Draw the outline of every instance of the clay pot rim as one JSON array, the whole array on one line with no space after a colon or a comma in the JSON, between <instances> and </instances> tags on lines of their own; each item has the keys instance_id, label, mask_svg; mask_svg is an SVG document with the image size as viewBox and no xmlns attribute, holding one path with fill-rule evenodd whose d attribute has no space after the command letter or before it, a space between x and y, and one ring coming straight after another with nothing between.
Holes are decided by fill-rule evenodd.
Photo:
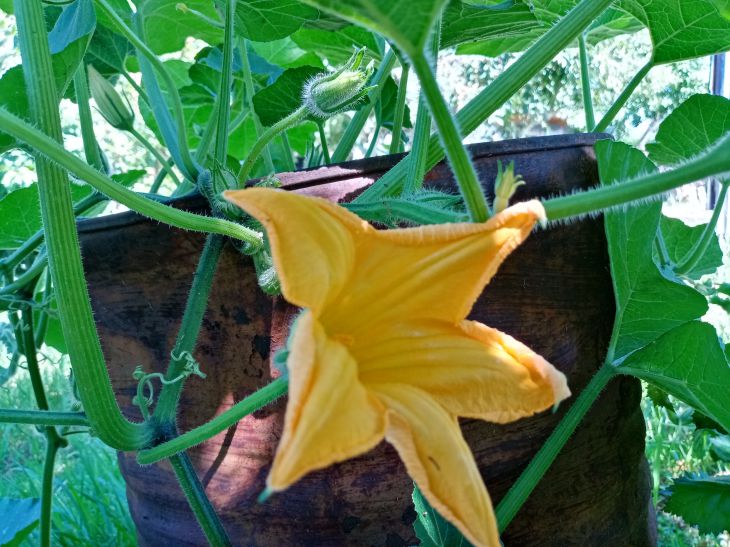
<instances>
[{"instance_id":1,"label":"clay pot rim","mask_svg":"<svg viewBox=\"0 0 730 547\"><path fill-rule=\"evenodd\" d=\"M277 174L283 188L292 190L333 183L344 180L376 174L383 174L398 163L407 154L401 153L367 158ZM543 152L583 146L593 146L598 140L613 139L609 133L578 133L574 134L541 136L480 143L467 145L470 155L475 159L518 154L528 152ZM150 220L132 211L88 219L80 219L77 223L78 233L89 233L114 229ZM170 200L166 203L175 208L197 212L209 211L207 202L203 196L196 193ZM255 183L261 179L251 179L250 184Z\"/></svg>"}]
</instances>

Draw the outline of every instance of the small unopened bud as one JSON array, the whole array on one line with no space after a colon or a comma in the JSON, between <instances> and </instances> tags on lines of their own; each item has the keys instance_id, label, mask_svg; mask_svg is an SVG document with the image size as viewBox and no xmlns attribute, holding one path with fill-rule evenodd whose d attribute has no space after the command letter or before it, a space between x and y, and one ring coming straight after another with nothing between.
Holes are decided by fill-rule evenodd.
<instances>
[{"instance_id":1,"label":"small unopened bud","mask_svg":"<svg viewBox=\"0 0 730 547\"><path fill-rule=\"evenodd\" d=\"M495 182L495 189L494 212L498 213L509 207L509 202L518 188L526 184L520 175L515 175L514 170L514 160L504 170L500 160L498 163L498 173Z\"/></svg>"},{"instance_id":2,"label":"small unopened bud","mask_svg":"<svg viewBox=\"0 0 730 547\"><path fill-rule=\"evenodd\" d=\"M90 64L88 70L90 92L96 103L98 110L108 123L115 128L121 130L128 131L133 128L134 115L128 102L122 98L111 83L106 79Z\"/></svg>"},{"instance_id":3,"label":"small unopened bud","mask_svg":"<svg viewBox=\"0 0 730 547\"><path fill-rule=\"evenodd\" d=\"M365 52L364 48L357 50L347 63L332 73L323 73L314 77L305 84L302 98L303 104L311 114L319 118L327 118L351 108L364 98L373 87L365 87L374 70L372 61L365 68L361 68Z\"/></svg>"}]
</instances>

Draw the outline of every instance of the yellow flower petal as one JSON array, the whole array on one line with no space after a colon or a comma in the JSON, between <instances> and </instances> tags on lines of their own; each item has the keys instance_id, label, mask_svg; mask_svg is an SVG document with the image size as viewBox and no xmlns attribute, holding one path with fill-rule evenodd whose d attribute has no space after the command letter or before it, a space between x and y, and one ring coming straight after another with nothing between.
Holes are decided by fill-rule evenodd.
<instances>
[{"instance_id":1,"label":"yellow flower petal","mask_svg":"<svg viewBox=\"0 0 730 547\"><path fill-rule=\"evenodd\" d=\"M290 345L290 354L287 364L290 376L289 399L286 412L284 429L266 485L272 490L283 490L309 472L354 457L371 449L383 439L385 428L385 411L380 402L358 382L356 363L342 344L329 338L310 312L305 312L298 318L294 335Z\"/></svg>"},{"instance_id":2,"label":"yellow flower petal","mask_svg":"<svg viewBox=\"0 0 730 547\"><path fill-rule=\"evenodd\" d=\"M462 435L456 418L449 414L424 391L402 384L383 384L371 388L388 408L388 426L385 439L396 448L409 473L433 508L446 519L453 523L466 538L477 547L487 546L494 547L500 546L496 522L493 512L491 502L472 454Z\"/></svg>"},{"instance_id":3,"label":"yellow flower petal","mask_svg":"<svg viewBox=\"0 0 730 547\"><path fill-rule=\"evenodd\" d=\"M366 229L369 225L358 217L324 199L301 196L287 191L268 188L251 188L246 190L226 191L224 197L258 219L265 226L271 246L274 263L282 285L282 292L288 301L298 306L312 309L316 313L333 300L346 284L355 265L355 245L352 233Z\"/></svg>"},{"instance_id":4,"label":"yellow flower petal","mask_svg":"<svg viewBox=\"0 0 730 547\"><path fill-rule=\"evenodd\" d=\"M565 376L533 351L510 336L477 322L466 321L453 325L440 321L428 320L390 324L387 331L359 342L349 349L359 364L361 381L367 385L374 383L406 383L427 391L451 414L482 419L499 423L506 423L547 409L570 395Z\"/></svg>"},{"instance_id":5,"label":"yellow flower petal","mask_svg":"<svg viewBox=\"0 0 730 547\"><path fill-rule=\"evenodd\" d=\"M381 324L404 318L432 318L455 322L462 320L469 312L475 301L507 255L527 237L543 213L542 205L537 201L516 205L482 224L444 224L405 229L369 232L367 238L360 238L357 247L356 265L347 286L352 290L342 292L336 307L323 314L321 321L331 330L337 329L356 335L369 329L379 329Z\"/></svg>"}]
</instances>

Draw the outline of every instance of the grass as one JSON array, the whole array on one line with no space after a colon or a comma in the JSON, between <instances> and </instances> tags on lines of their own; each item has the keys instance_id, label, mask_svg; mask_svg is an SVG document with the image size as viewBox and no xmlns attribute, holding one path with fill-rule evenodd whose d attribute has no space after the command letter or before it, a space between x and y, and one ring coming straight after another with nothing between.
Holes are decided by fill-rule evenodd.
<instances>
[{"instance_id":1,"label":"grass","mask_svg":"<svg viewBox=\"0 0 730 547\"><path fill-rule=\"evenodd\" d=\"M119 471L115 452L87 433L69 434L69 447L60 450L57 458L54 490L52 532L52 545L64 546L93 545L98 546L133 546L137 544L135 531L126 502L125 485ZM0 497L13 498L40 498L40 487L45 449L45 438L34 426L0 424ZM67 359L45 357L41 365L50 405L56 409L69 409L73 400ZM27 372L20 369L17 374L0 388L0 408L36 408ZM38 545L38 529L24 543L28 545Z\"/></svg>"}]
</instances>

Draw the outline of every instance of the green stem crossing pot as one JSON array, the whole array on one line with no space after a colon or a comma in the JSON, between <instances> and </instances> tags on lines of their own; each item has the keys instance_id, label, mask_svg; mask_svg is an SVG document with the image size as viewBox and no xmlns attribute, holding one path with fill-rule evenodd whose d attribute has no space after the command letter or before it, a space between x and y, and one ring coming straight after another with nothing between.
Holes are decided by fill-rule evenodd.
<instances>
[{"instance_id":1,"label":"green stem crossing pot","mask_svg":"<svg viewBox=\"0 0 730 547\"><path fill-rule=\"evenodd\" d=\"M285 400L252 414L227 431L190 450L191 459L234 544L269 546L405 546L418 544L413 528L412 484L394 450L384 442L366 455L309 475L283 493L257 503L283 427ZM651 481L644 455L644 423L640 408L641 387L637 380L618 376L610 384L502 537L506 546L655 545L655 527L650 499ZM537 351L566 374L573 394L579 393L599 367L605 355L615 311L604 229L599 217L535 233L509 257L474 307L471 317L510 334ZM126 416L141 419L132 399L136 393L135 366L142 365L146 371L165 372L205 236L173 229L128 213L80 222L80 234L93 307L116 394ZM282 343L293 310L281 300L274 302L259 291L251 261L228 244L220 261L195 355L208 378L190 377L183 391L178 422L181 432L199 426L271 380L276 373L269 361L273 346ZM597 184L597 168L593 148L597 135L570 135L473 145L470 151L481 180L491 190L499 162L515 161L516 170L529 183L518 191L515 200L549 196ZM129 503L141 546L206 544L167 462L140 468L131 452L118 454ZM462 427L496 506L572 403L568 399L555 414L548 412L504 426L462 419ZM387 156L280 175L285 189L339 201L350 199L394 165L399 156ZM449 169L441 163L427 175L427 186L456 191ZM177 207L204 212L203 199L178 200Z\"/></svg>"}]
</instances>

